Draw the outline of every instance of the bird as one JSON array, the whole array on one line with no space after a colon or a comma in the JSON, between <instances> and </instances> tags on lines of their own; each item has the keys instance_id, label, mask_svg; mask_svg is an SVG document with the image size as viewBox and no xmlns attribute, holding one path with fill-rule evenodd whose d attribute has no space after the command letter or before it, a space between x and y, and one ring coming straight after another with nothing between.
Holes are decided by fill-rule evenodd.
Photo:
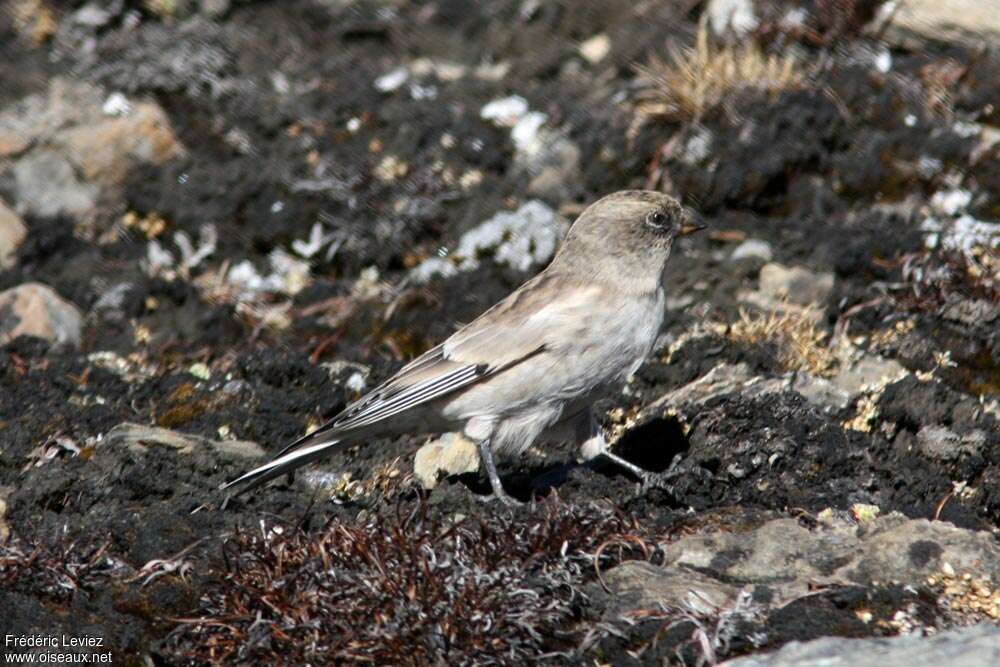
<instances>
[{"instance_id":1,"label":"bird","mask_svg":"<svg viewBox=\"0 0 1000 667\"><path fill-rule=\"evenodd\" d=\"M295 469L366 441L406 434L457 432L476 443L482 469L489 481L493 498L511 504L497 471L494 456L516 456L537 442L575 442L584 450L598 453L642 478L647 472L610 451L592 408L593 402L627 381L652 351L664 320L667 264L675 239L706 228L693 211L668 194L645 190L624 190L599 198L577 217L547 267L444 341L406 364L395 374L314 431L289 444L266 463L221 486L237 496Z\"/></svg>"}]
</instances>

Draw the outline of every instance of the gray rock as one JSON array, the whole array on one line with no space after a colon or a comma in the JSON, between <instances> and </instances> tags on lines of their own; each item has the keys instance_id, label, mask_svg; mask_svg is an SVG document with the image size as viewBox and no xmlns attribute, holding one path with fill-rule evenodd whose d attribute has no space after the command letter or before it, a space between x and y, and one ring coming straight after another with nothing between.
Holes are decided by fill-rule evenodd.
<instances>
[{"instance_id":1,"label":"gray rock","mask_svg":"<svg viewBox=\"0 0 1000 667\"><path fill-rule=\"evenodd\" d=\"M229 395L238 395L244 392L249 392L252 390L252 386L244 380L238 379L227 381L223 387L222 391Z\"/></svg>"},{"instance_id":2,"label":"gray rock","mask_svg":"<svg viewBox=\"0 0 1000 667\"><path fill-rule=\"evenodd\" d=\"M262 458L266 452L256 443L251 441L225 440L220 441L206 438L197 435L177 432L167 429L126 422L115 427L107 433L101 444L102 447L115 446L123 446L133 452L140 454L146 453L150 447L166 447L180 454L191 454L196 448L209 447L220 453L237 458Z\"/></svg>"},{"instance_id":3,"label":"gray rock","mask_svg":"<svg viewBox=\"0 0 1000 667\"><path fill-rule=\"evenodd\" d=\"M723 35L730 33L738 37L744 36L758 26L759 21L756 15L753 0L710 0L706 7L705 12L713 32L718 35Z\"/></svg>"},{"instance_id":4,"label":"gray rock","mask_svg":"<svg viewBox=\"0 0 1000 667\"><path fill-rule=\"evenodd\" d=\"M857 639L830 637L804 642L792 641L773 653L739 658L722 663L722 667L913 667L917 666L978 667L1000 664L1000 628L989 624L981 624L971 627L955 629L928 637L913 635L889 638Z\"/></svg>"},{"instance_id":5,"label":"gray rock","mask_svg":"<svg viewBox=\"0 0 1000 667\"><path fill-rule=\"evenodd\" d=\"M1000 304L992 303L983 299L967 299L955 294L950 294L941 311L941 316L946 319L958 322L973 327L989 324L1000 319Z\"/></svg>"},{"instance_id":6,"label":"gray rock","mask_svg":"<svg viewBox=\"0 0 1000 667\"><path fill-rule=\"evenodd\" d=\"M460 434L448 433L425 444L417 451L414 461L414 475L426 489L431 489L436 486L440 477L478 471L479 465L479 455L475 444Z\"/></svg>"},{"instance_id":7,"label":"gray rock","mask_svg":"<svg viewBox=\"0 0 1000 667\"><path fill-rule=\"evenodd\" d=\"M817 377L801 371L796 375L792 388L799 393L811 403L827 411L838 411L846 408L850 404L851 394L825 378Z\"/></svg>"},{"instance_id":8,"label":"gray rock","mask_svg":"<svg viewBox=\"0 0 1000 667\"><path fill-rule=\"evenodd\" d=\"M40 283L25 283L0 293L0 345L22 335L28 335L40 337L59 345L76 345L80 343L83 318L78 308L71 303L63 299L51 288Z\"/></svg>"},{"instance_id":9,"label":"gray rock","mask_svg":"<svg viewBox=\"0 0 1000 667\"><path fill-rule=\"evenodd\" d=\"M255 459L264 457L266 453L262 447L257 443L252 441L238 440L206 440L216 451L236 458Z\"/></svg>"},{"instance_id":10,"label":"gray rock","mask_svg":"<svg viewBox=\"0 0 1000 667\"><path fill-rule=\"evenodd\" d=\"M659 567L645 561L628 561L604 573L603 577L608 587L615 595L616 599L609 609L609 615L615 615L624 611L642 608L657 608L661 605L669 607L696 607L707 604L722 608L730 607L735 601L740 592L740 587L724 583L693 570L681 567Z\"/></svg>"},{"instance_id":11,"label":"gray rock","mask_svg":"<svg viewBox=\"0 0 1000 667\"><path fill-rule=\"evenodd\" d=\"M602 61L610 53L612 44L610 37L604 33L599 33L581 43L578 48L580 55L590 64L595 65Z\"/></svg>"},{"instance_id":12,"label":"gray rock","mask_svg":"<svg viewBox=\"0 0 1000 667\"><path fill-rule=\"evenodd\" d=\"M45 93L27 97L0 110L0 157L8 158L13 176L15 204L19 211L46 217L65 215L79 219L91 216L102 188L118 185L136 165L144 163L160 164L182 153L183 149L175 137L166 114L155 102L140 100L127 100L120 92L109 96L107 91L95 85L55 78Z\"/></svg>"},{"instance_id":13,"label":"gray rock","mask_svg":"<svg viewBox=\"0 0 1000 667\"><path fill-rule=\"evenodd\" d=\"M215 18L222 16L228 12L231 8L231 0L200 0L200 10L202 14Z\"/></svg>"},{"instance_id":14,"label":"gray rock","mask_svg":"<svg viewBox=\"0 0 1000 667\"><path fill-rule=\"evenodd\" d=\"M984 431L977 430L961 435L942 426L924 426L917 434L916 440L921 453L930 458L942 461L953 461L964 455L972 455L979 454L986 445L987 435Z\"/></svg>"},{"instance_id":15,"label":"gray rock","mask_svg":"<svg viewBox=\"0 0 1000 667\"><path fill-rule=\"evenodd\" d=\"M958 41L975 46L993 43L1000 35L1000 15L994 2L984 2L980 0L949 0L945 3L938 0L908 0L904 3L899 3L898 10L894 11L884 36L893 44L907 47L926 43L927 36L942 43Z\"/></svg>"},{"instance_id":16,"label":"gray rock","mask_svg":"<svg viewBox=\"0 0 1000 667\"><path fill-rule=\"evenodd\" d=\"M63 215L79 219L88 217L94 212L98 195L98 187L80 181L68 159L52 150L39 150L26 156L14 164L13 171L17 204L26 212L42 217L51 217Z\"/></svg>"},{"instance_id":17,"label":"gray rock","mask_svg":"<svg viewBox=\"0 0 1000 667\"><path fill-rule=\"evenodd\" d=\"M110 22L114 16L111 12L101 7L96 3L88 3L73 13L71 18L74 24L91 28L99 28L104 26Z\"/></svg>"},{"instance_id":18,"label":"gray rock","mask_svg":"<svg viewBox=\"0 0 1000 667\"><path fill-rule=\"evenodd\" d=\"M897 361L874 355L865 355L858 359L844 364L839 371L831 380L836 387L843 391L852 399L856 397L867 388L895 380L907 375L908 371Z\"/></svg>"},{"instance_id":19,"label":"gray rock","mask_svg":"<svg viewBox=\"0 0 1000 667\"><path fill-rule=\"evenodd\" d=\"M0 199L0 270L9 268L15 264L16 252L27 235L27 228L21 218Z\"/></svg>"},{"instance_id":20,"label":"gray rock","mask_svg":"<svg viewBox=\"0 0 1000 667\"><path fill-rule=\"evenodd\" d=\"M359 363L341 360L319 364L327 371L331 380L342 385L352 394L357 396L364 392L368 385L368 380L371 374L371 368Z\"/></svg>"},{"instance_id":21,"label":"gray rock","mask_svg":"<svg viewBox=\"0 0 1000 667\"><path fill-rule=\"evenodd\" d=\"M778 378L766 378L752 375L748 366L744 363L733 365L721 364L701 377L679 388L665 394L645 408L641 416L662 414L665 410L686 405L702 405L716 397L739 391L751 396L763 395L782 391L788 387L789 381Z\"/></svg>"},{"instance_id":22,"label":"gray rock","mask_svg":"<svg viewBox=\"0 0 1000 667\"><path fill-rule=\"evenodd\" d=\"M837 516L814 530L806 529L796 519L786 518L772 520L752 530L687 536L665 546L665 566L693 568L725 582L768 586L784 600L806 593L813 584L839 585L885 583L922 584L927 576L939 572L946 563L956 571L996 579L1000 574L1000 547L989 533L966 530L941 521L913 520L894 512L859 525Z\"/></svg>"},{"instance_id":23,"label":"gray rock","mask_svg":"<svg viewBox=\"0 0 1000 667\"><path fill-rule=\"evenodd\" d=\"M804 306L808 304L825 302L833 289L834 277L831 272L816 273L802 267L787 267L777 263L770 263L762 267L760 274L760 293L776 302L787 300L791 303Z\"/></svg>"},{"instance_id":24,"label":"gray rock","mask_svg":"<svg viewBox=\"0 0 1000 667\"><path fill-rule=\"evenodd\" d=\"M770 262L773 257L773 251L771 245L765 241L757 239L747 239L734 249L730 257L734 261L750 258L760 259L765 262Z\"/></svg>"},{"instance_id":25,"label":"gray rock","mask_svg":"<svg viewBox=\"0 0 1000 667\"><path fill-rule=\"evenodd\" d=\"M94 110L94 116L77 126L62 131L54 138L54 142L63 149L83 176L90 181L107 185L119 184L135 165L143 163L160 164L180 154L182 150L173 133L166 113L157 105L146 101L133 104L125 114L112 117L97 115L99 110Z\"/></svg>"}]
</instances>

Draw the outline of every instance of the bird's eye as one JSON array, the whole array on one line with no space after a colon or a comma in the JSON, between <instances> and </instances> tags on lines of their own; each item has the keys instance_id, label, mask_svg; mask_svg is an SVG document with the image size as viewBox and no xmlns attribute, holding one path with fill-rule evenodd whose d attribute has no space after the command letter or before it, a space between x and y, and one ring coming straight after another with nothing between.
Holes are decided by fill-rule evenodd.
<instances>
[{"instance_id":1,"label":"bird's eye","mask_svg":"<svg viewBox=\"0 0 1000 667\"><path fill-rule=\"evenodd\" d=\"M653 211L648 213L645 220L647 225L656 229L663 229L666 225L666 217L661 211Z\"/></svg>"}]
</instances>

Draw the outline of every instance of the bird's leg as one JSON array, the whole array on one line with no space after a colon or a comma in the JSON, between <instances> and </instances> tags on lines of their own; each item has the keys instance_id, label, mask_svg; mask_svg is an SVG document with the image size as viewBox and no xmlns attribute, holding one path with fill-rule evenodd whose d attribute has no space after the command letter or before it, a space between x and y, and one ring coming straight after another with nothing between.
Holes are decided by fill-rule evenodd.
<instances>
[{"instance_id":1,"label":"bird's leg","mask_svg":"<svg viewBox=\"0 0 1000 667\"><path fill-rule=\"evenodd\" d=\"M642 477L642 484L643 490L647 490L651 488L662 487L673 493L672 487L666 484L667 482L680 474L681 470L679 465L683 459L683 455L679 452L673 458L669 467L664 471L657 473L649 471L645 471Z\"/></svg>"},{"instance_id":2,"label":"bird's leg","mask_svg":"<svg viewBox=\"0 0 1000 667\"><path fill-rule=\"evenodd\" d=\"M667 470L659 473L649 471L627 460L611 451L601 428L596 419L588 412L581 423L583 440L581 450L586 458L596 458L600 456L631 473L641 481L644 489L656 486L676 476L679 471L678 466L683 457L680 453L675 456Z\"/></svg>"},{"instance_id":3,"label":"bird's leg","mask_svg":"<svg viewBox=\"0 0 1000 667\"><path fill-rule=\"evenodd\" d=\"M632 463L621 457L613 453L607 448L601 452L602 456L616 465L628 471L640 479L644 480L651 473L637 465Z\"/></svg>"},{"instance_id":4,"label":"bird's leg","mask_svg":"<svg viewBox=\"0 0 1000 667\"><path fill-rule=\"evenodd\" d=\"M504 504L511 504L515 502L505 491L497 471L492 452L492 438L482 438L477 440L477 445L481 463L489 480L493 493L492 499L500 502Z\"/></svg>"}]
</instances>

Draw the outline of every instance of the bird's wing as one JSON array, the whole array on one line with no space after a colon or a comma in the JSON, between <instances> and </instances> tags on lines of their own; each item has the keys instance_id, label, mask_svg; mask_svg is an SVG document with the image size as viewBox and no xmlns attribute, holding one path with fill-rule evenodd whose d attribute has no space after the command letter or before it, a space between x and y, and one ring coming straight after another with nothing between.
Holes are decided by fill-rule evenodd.
<instances>
[{"instance_id":1,"label":"bird's wing","mask_svg":"<svg viewBox=\"0 0 1000 667\"><path fill-rule=\"evenodd\" d=\"M400 369L395 375L355 402L317 430L290 444L275 456L281 456L298 447L303 447L322 439L371 426L383 420L495 375L556 345L552 338L553 328L558 328L560 315L577 309L593 295L593 290L573 289L560 293L558 301L550 298L556 294L547 287L549 281L544 273L532 279L470 323L461 328L444 342L421 355Z\"/></svg>"},{"instance_id":2,"label":"bird's wing","mask_svg":"<svg viewBox=\"0 0 1000 667\"><path fill-rule=\"evenodd\" d=\"M384 420L491 377L541 353L557 342L551 335L557 330L561 314L577 310L593 295L586 289L563 291L557 300L550 299L557 293L543 288L547 282L544 274L540 274L444 342L413 360L388 380L346 408L338 415L315 431L291 443L277 454L271 462L227 484L231 486L242 481L252 481L254 486L283 472L291 470L346 446L353 435L367 432Z\"/></svg>"}]
</instances>

